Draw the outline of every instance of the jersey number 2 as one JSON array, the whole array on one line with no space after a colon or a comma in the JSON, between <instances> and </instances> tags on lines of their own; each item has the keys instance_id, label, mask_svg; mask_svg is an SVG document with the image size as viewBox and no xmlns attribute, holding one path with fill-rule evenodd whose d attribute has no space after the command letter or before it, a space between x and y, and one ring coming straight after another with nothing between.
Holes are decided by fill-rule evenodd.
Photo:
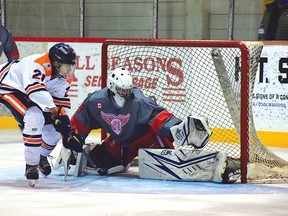
<instances>
[{"instance_id":1,"label":"jersey number 2","mask_svg":"<svg viewBox=\"0 0 288 216\"><path fill-rule=\"evenodd\" d=\"M45 77L45 75L40 72L42 71L40 71L36 69L37 70L34 70L32 78L35 79L37 79L43 81Z\"/></svg>"}]
</instances>

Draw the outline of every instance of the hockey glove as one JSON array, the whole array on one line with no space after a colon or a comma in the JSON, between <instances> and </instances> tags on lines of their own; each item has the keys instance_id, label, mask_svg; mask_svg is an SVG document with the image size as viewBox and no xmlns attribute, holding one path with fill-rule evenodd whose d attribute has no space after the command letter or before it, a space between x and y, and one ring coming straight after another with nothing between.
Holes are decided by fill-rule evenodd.
<instances>
[{"instance_id":1,"label":"hockey glove","mask_svg":"<svg viewBox=\"0 0 288 216\"><path fill-rule=\"evenodd\" d=\"M62 142L63 140L63 146L68 149L70 149L77 152L82 152L84 142L84 138L79 134L77 130L71 130L68 135L63 135Z\"/></svg>"},{"instance_id":2,"label":"hockey glove","mask_svg":"<svg viewBox=\"0 0 288 216\"><path fill-rule=\"evenodd\" d=\"M53 117L52 115L53 123L53 124L56 130L57 131L63 135L63 136L67 136L70 132L71 125L70 120L65 111L64 107L60 107L58 110L58 111Z\"/></svg>"}]
</instances>

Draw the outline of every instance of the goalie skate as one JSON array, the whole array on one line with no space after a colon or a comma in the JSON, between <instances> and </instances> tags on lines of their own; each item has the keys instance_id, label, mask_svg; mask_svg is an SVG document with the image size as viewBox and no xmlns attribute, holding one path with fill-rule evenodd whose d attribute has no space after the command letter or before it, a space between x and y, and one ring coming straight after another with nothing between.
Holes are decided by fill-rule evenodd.
<instances>
[{"instance_id":1,"label":"goalie skate","mask_svg":"<svg viewBox=\"0 0 288 216\"><path fill-rule=\"evenodd\" d=\"M204 147L208 141L212 133L208 125L208 120L204 117L198 117L188 116L184 121L178 125L176 125L170 128L170 130L174 140L174 144L177 148L186 146L191 145L196 149L200 149Z\"/></svg>"},{"instance_id":2,"label":"goalie skate","mask_svg":"<svg viewBox=\"0 0 288 216\"><path fill-rule=\"evenodd\" d=\"M241 168L240 159L230 158L232 157L227 157L227 166L223 175L223 183L228 183L228 184L236 182L240 179L241 173Z\"/></svg>"},{"instance_id":3,"label":"goalie skate","mask_svg":"<svg viewBox=\"0 0 288 216\"><path fill-rule=\"evenodd\" d=\"M104 170L101 168L96 168L86 167L85 166L84 173L98 175L108 175L121 172L125 170L125 169L124 165L117 165L117 166L109 168L110 169Z\"/></svg>"}]
</instances>

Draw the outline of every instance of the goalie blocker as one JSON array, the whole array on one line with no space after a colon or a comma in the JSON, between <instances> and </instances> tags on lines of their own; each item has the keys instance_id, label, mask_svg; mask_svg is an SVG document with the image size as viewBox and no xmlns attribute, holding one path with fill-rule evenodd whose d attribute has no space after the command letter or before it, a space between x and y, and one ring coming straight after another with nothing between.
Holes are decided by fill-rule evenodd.
<instances>
[{"instance_id":1,"label":"goalie blocker","mask_svg":"<svg viewBox=\"0 0 288 216\"><path fill-rule=\"evenodd\" d=\"M157 149L140 149L138 153L139 169L139 174L140 178L167 180L190 181L210 181L220 183L234 183L240 178L240 160L233 159L227 156L227 154L223 152L214 152L195 150L193 151L189 150Z\"/></svg>"}]
</instances>

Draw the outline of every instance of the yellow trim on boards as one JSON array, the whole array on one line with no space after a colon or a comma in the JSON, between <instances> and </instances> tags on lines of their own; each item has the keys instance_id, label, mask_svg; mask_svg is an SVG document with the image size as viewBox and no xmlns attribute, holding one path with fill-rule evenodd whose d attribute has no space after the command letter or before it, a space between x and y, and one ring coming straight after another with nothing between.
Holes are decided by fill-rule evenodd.
<instances>
[{"instance_id":1,"label":"yellow trim on boards","mask_svg":"<svg viewBox=\"0 0 288 216\"><path fill-rule=\"evenodd\" d=\"M14 118L15 117L7 116L0 116L0 129L16 129L18 128L18 124Z\"/></svg>"},{"instance_id":2,"label":"yellow trim on boards","mask_svg":"<svg viewBox=\"0 0 288 216\"><path fill-rule=\"evenodd\" d=\"M276 0L263 0L263 14L266 10L266 5L271 3L275 1Z\"/></svg>"},{"instance_id":3,"label":"yellow trim on boards","mask_svg":"<svg viewBox=\"0 0 288 216\"><path fill-rule=\"evenodd\" d=\"M280 132L262 131L257 131L258 136L265 146L274 147L284 148L288 148L288 132Z\"/></svg>"},{"instance_id":4,"label":"yellow trim on boards","mask_svg":"<svg viewBox=\"0 0 288 216\"><path fill-rule=\"evenodd\" d=\"M283 132L263 131L257 131L257 134L262 143L266 146L272 147L287 148L288 148L288 132ZM237 134L235 129L233 129L213 128L212 131L213 132L210 141L215 142L224 142L228 140L229 140L230 143L232 139L236 142L233 143L239 143L238 135ZM221 134L225 134L225 136L221 136Z\"/></svg>"},{"instance_id":5,"label":"yellow trim on boards","mask_svg":"<svg viewBox=\"0 0 288 216\"><path fill-rule=\"evenodd\" d=\"M288 132L281 132L261 131L257 131L257 133L260 139L266 146L273 147L288 148ZM238 138L235 130L228 129L224 129L214 128L212 129L213 133L210 139L213 142L225 142L225 138L229 138L230 141L232 136L233 139L235 139L235 143L237 142ZM4 116L0 116L0 130L3 129L18 129L18 125L14 118L12 117ZM92 133L100 133L100 131L98 130L93 130ZM221 134L225 134L225 136L221 136Z\"/></svg>"}]
</instances>

